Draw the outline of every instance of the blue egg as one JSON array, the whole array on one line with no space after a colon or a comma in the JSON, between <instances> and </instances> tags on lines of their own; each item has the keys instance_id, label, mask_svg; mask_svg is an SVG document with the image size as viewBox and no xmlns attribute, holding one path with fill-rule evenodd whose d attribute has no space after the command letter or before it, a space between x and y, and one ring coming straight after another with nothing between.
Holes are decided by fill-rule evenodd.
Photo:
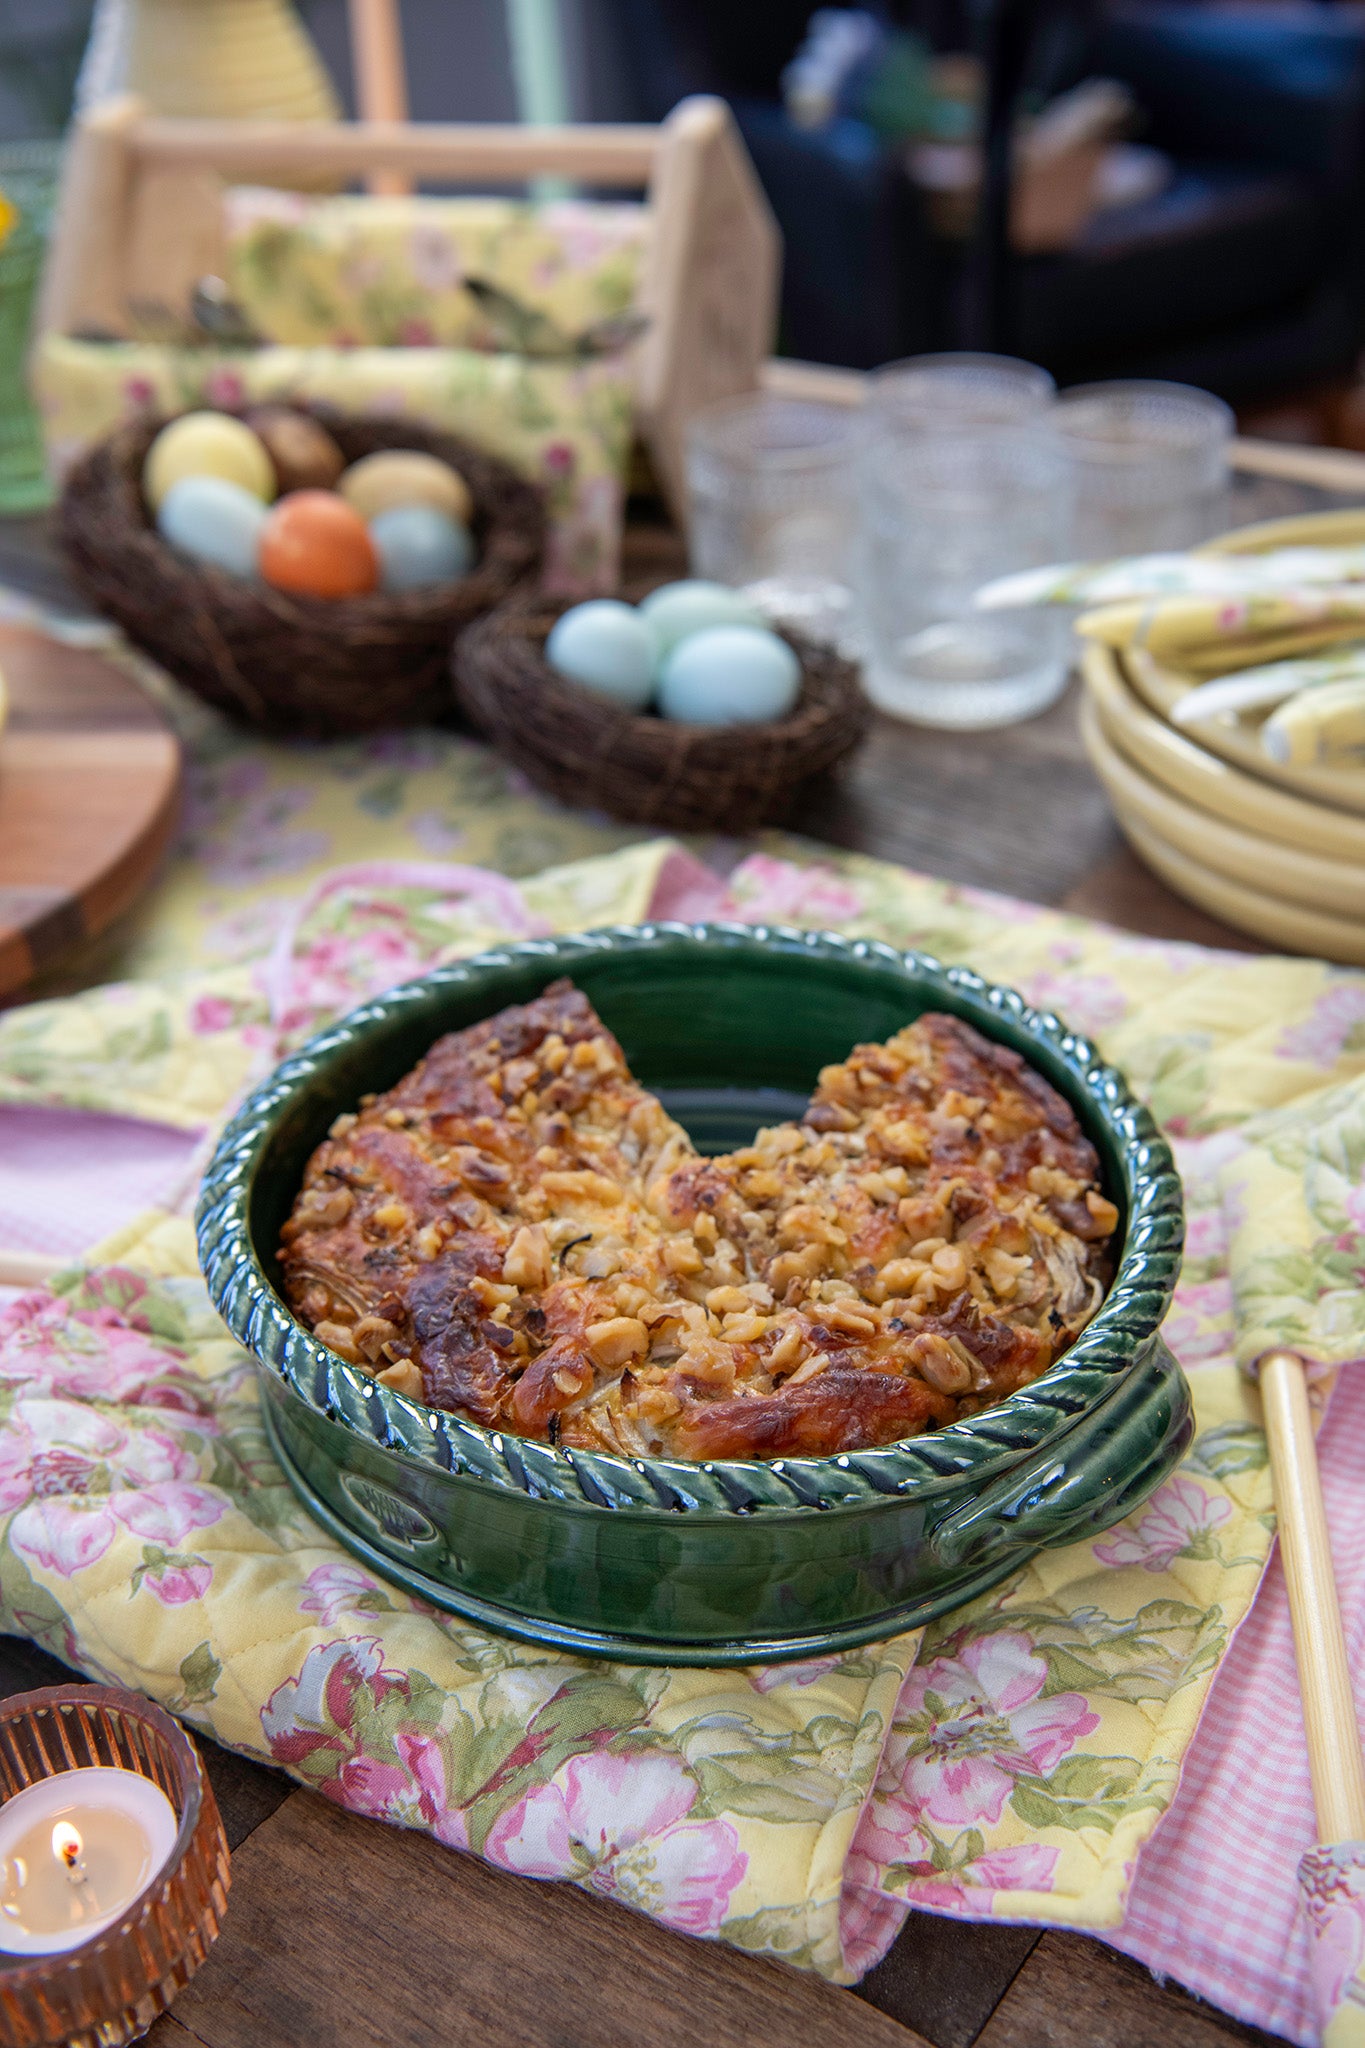
<instances>
[{"instance_id":1,"label":"blue egg","mask_svg":"<svg viewBox=\"0 0 1365 2048\"><path fill-rule=\"evenodd\" d=\"M369 523L370 534L380 561L382 587L389 592L401 592L453 580L466 574L475 562L475 546L467 527L432 505L413 503L393 506L377 514Z\"/></svg>"},{"instance_id":2,"label":"blue egg","mask_svg":"<svg viewBox=\"0 0 1365 2048\"><path fill-rule=\"evenodd\" d=\"M765 722L784 716L798 700L801 680L800 661L787 643L769 630L743 625L714 627L694 633L675 647L662 668L657 707L666 718L693 724L728 725Z\"/></svg>"},{"instance_id":3,"label":"blue egg","mask_svg":"<svg viewBox=\"0 0 1365 2048\"><path fill-rule=\"evenodd\" d=\"M762 615L740 592L719 583L690 578L661 586L642 600L639 608L658 638L661 658L666 660L673 647L690 634L718 626L737 625L764 626Z\"/></svg>"},{"instance_id":4,"label":"blue egg","mask_svg":"<svg viewBox=\"0 0 1365 2048\"><path fill-rule=\"evenodd\" d=\"M157 527L164 539L181 552L244 579L255 576L259 537L269 510L257 497L236 483L209 474L182 478L168 488L157 513Z\"/></svg>"},{"instance_id":5,"label":"blue egg","mask_svg":"<svg viewBox=\"0 0 1365 2048\"><path fill-rule=\"evenodd\" d=\"M551 630L544 647L547 660L561 674L633 711L643 709L651 697L659 647L649 624L634 607L616 600L594 600L576 605L562 615Z\"/></svg>"}]
</instances>

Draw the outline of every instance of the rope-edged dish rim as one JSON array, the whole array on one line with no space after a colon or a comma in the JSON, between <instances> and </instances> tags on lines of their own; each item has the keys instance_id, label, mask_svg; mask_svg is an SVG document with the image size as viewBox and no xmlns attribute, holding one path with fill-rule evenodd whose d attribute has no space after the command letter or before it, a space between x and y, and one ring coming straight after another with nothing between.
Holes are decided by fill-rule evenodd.
<instances>
[{"instance_id":1,"label":"rope-edged dish rim","mask_svg":"<svg viewBox=\"0 0 1365 2048\"><path fill-rule=\"evenodd\" d=\"M201 1262L212 1300L231 1332L308 1407L422 1468L582 1509L725 1514L862 1507L913 1493L927 1496L979 1480L1063 1439L1074 1423L1116 1389L1155 1338L1179 1274L1184 1231L1181 1185L1168 1144L1121 1074L1054 1014L1033 1009L1017 991L916 950L788 926L657 921L511 944L447 965L375 998L315 1036L250 1095L224 1129L204 1179L196 1217ZM942 994L989 1037L998 1019L1045 1055L1044 1066L1065 1075L1113 1146L1123 1181L1126 1229L1117 1272L1092 1321L1059 1361L1035 1382L979 1414L925 1435L871 1449L810 1458L688 1461L572 1450L490 1429L384 1388L321 1344L293 1317L268 1278L248 1221L252 1185L281 1120L337 1053L376 1024L493 970L532 964L550 981L602 951L750 944L843 963L864 961Z\"/></svg>"}]
</instances>

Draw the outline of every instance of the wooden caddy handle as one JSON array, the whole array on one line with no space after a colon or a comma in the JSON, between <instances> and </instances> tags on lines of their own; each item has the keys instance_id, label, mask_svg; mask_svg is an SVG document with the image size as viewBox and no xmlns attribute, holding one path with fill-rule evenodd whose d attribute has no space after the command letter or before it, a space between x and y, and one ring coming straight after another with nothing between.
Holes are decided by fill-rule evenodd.
<instances>
[{"instance_id":1,"label":"wooden caddy handle","mask_svg":"<svg viewBox=\"0 0 1365 2048\"><path fill-rule=\"evenodd\" d=\"M1277 1512L1281 1553L1288 1592L1319 1841L1327 1845L1365 1839L1365 1769L1337 1592L1303 1359L1291 1351L1274 1351L1262 1358L1259 1375Z\"/></svg>"}]
</instances>

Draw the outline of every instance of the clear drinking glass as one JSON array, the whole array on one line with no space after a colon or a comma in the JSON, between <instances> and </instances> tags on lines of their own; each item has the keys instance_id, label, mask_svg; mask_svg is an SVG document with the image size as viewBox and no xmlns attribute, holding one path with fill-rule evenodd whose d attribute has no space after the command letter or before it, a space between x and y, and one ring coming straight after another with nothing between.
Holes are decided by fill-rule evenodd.
<instances>
[{"instance_id":1,"label":"clear drinking glass","mask_svg":"<svg viewBox=\"0 0 1365 2048\"><path fill-rule=\"evenodd\" d=\"M863 439L859 467L858 609L866 647L864 682L872 701L889 713L929 725L967 729L1007 724L1045 709L1064 689L1069 658L1070 618L1053 608L976 612L971 601L977 589L1000 575L1063 558L1071 530L1067 473L1043 408L1035 408L1013 422L968 425L926 415L884 419Z\"/></svg>"},{"instance_id":2,"label":"clear drinking glass","mask_svg":"<svg viewBox=\"0 0 1365 2048\"><path fill-rule=\"evenodd\" d=\"M881 367L868 377L866 408L869 421L905 420L943 428L1013 426L1044 411L1055 395L1055 381L1043 368L1020 359L987 353L951 352L907 358Z\"/></svg>"},{"instance_id":3,"label":"clear drinking glass","mask_svg":"<svg viewBox=\"0 0 1365 2048\"><path fill-rule=\"evenodd\" d=\"M1229 523L1229 445L1235 429L1234 414L1221 400L1197 388L1172 383L1140 380L1082 385L1059 395L1051 419L1073 476L1075 526L1069 553L1092 560L1183 548L1211 537Z\"/></svg>"},{"instance_id":4,"label":"clear drinking glass","mask_svg":"<svg viewBox=\"0 0 1365 2048\"><path fill-rule=\"evenodd\" d=\"M753 593L764 609L823 638L837 638L848 622L857 412L851 409L758 391L712 405L692 418L687 428L687 470L691 517L690 556L695 574L734 586L757 586Z\"/></svg>"}]
</instances>

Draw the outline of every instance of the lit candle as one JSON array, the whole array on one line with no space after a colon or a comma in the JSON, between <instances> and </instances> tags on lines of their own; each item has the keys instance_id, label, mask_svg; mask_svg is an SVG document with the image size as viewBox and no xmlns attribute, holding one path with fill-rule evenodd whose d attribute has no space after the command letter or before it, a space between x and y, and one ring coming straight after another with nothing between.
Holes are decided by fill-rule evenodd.
<instances>
[{"instance_id":1,"label":"lit candle","mask_svg":"<svg viewBox=\"0 0 1365 2048\"><path fill-rule=\"evenodd\" d=\"M178 1820L169 1798L153 1780L130 1770L98 1766L65 1771L28 1786L0 1806L0 1951L13 1955L52 1955L75 1949L121 1917L167 1864L177 1839Z\"/></svg>"}]
</instances>

